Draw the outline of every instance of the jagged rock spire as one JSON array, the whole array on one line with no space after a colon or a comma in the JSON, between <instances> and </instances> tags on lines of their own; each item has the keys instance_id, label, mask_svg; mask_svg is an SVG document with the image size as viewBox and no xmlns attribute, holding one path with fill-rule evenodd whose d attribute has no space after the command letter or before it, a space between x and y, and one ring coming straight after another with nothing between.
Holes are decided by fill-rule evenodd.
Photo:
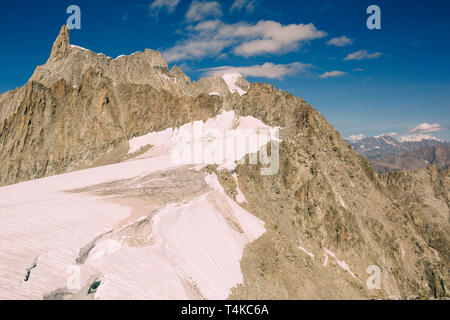
<instances>
[{"instance_id":1,"label":"jagged rock spire","mask_svg":"<svg viewBox=\"0 0 450 320\"><path fill-rule=\"evenodd\" d=\"M69 29L67 25L63 25L58 36L53 45L50 57L49 59L52 59L59 56L63 56L70 48Z\"/></svg>"}]
</instances>

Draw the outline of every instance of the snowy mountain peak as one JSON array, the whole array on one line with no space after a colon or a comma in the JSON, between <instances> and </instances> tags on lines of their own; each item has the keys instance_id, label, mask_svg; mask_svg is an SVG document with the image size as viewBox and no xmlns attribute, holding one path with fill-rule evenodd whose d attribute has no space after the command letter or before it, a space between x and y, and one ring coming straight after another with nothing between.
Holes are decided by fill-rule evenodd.
<instances>
[{"instance_id":1,"label":"snowy mountain peak","mask_svg":"<svg viewBox=\"0 0 450 320\"><path fill-rule=\"evenodd\" d=\"M374 138L389 137L393 138L394 137L398 134L394 132L390 132L392 133L386 133L376 136L374 136Z\"/></svg>"},{"instance_id":2,"label":"snowy mountain peak","mask_svg":"<svg viewBox=\"0 0 450 320\"><path fill-rule=\"evenodd\" d=\"M347 138L347 140L351 142L352 143L353 143L363 140L365 136L363 135L365 134L360 134L358 135L353 135Z\"/></svg>"},{"instance_id":3,"label":"snowy mountain peak","mask_svg":"<svg viewBox=\"0 0 450 320\"><path fill-rule=\"evenodd\" d=\"M241 96L247 93L246 92L240 87L239 82L241 79L245 80L241 74L237 73L226 73L221 75L223 79L226 83L231 93L238 92Z\"/></svg>"}]
</instances>

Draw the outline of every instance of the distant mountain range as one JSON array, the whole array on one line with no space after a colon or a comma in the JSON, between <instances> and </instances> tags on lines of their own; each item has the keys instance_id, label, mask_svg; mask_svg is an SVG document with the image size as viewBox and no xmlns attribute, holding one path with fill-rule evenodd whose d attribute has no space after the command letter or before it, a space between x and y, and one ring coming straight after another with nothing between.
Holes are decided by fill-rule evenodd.
<instances>
[{"instance_id":1,"label":"distant mountain range","mask_svg":"<svg viewBox=\"0 0 450 320\"><path fill-rule=\"evenodd\" d=\"M441 140L433 136L425 134L415 134L396 138L390 135L383 135L365 138L350 138L346 141L352 146L355 151L364 156L369 160L375 170L381 173L392 171L409 170L418 170L426 167L429 165L434 165L440 169L448 169L450 166L450 143Z\"/></svg>"}]
</instances>

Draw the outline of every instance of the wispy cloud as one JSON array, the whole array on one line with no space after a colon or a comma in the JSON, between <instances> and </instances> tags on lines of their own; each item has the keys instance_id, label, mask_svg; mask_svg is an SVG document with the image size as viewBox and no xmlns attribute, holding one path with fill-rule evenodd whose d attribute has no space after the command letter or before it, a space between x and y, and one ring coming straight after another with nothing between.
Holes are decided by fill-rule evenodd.
<instances>
[{"instance_id":1,"label":"wispy cloud","mask_svg":"<svg viewBox=\"0 0 450 320\"><path fill-rule=\"evenodd\" d=\"M151 16L155 16L157 17L162 10L164 10L168 13L173 13L176 8L180 1L181 0L156 0L150 4L149 8L149 12Z\"/></svg>"},{"instance_id":2,"label":"wispy cloud","mask_svg":"<svg viewBox=\"0 0 450 320\"><path fill-rule=\"evenodd\" d=\"M241 34L248 37L256 37L257 39L244 42L235 48L235 54L243 56L250 56L268 53L277 53L285 51L291 51L298 48L302 42L322 38L327 35L325 32L317 30L313 24L292 24L284 26L277 22L273 21L259 21L256 25L250 26L240 26L236 31L237 35Z\"/></svg>"},{"instance_id":3,"label":"wispy cloud","mask_svg":"<svg viewBox=\"0 0 450 320\"><path fill-rule=\"evenodd\" d=\"M388 133L384 133L377 136L373 136L376 138L385 137L383 136L394 137L399 135L399 134L395 132L390 132Z\"/></svg>"},{"instance_id":4,"label":"wispy cloud","mask_svg":"<svg viewBox=\"0 0 450 320\"><path fill-rule=\"evenodd\" d=\"M383 54L384 53L378 52L370 53L369 54L367 50L360 50L358 51L347 55L347 56L344 60L344 61L355 60L359 60L357 61L363 60L380 58Z\"/></svg>"},{"instance_id":5,"label":"wispy cloud","mask_svg":"<svg viewBox=\"0 0 450 320\"><path fill-rule=\"evenodd\" d=\"M216 1L200 1L194 0L191 4L185 16L186 20L189 22L201 21L207 18L213 17L216 18L222 16L222 12L220 3Z\"/></svg>"},{"instance_id":6,"label":"wispy cloud","mask_svg":"<svg viewBox=\"0 0 450 320\"><path fill-rule=\"evenodd\" d=\"M413 134L411 135L407 135L399 137L398 140L401 142L419 142L425 140L432 140L442 142L442 140L434 136L426 134Z\"/></svg>"},{"instance_id":7,"label":"wispy cloud","mask_svg":"<svg viewBox=\"0 0 450 320\"><path fill-rule=\"evenodd\" d=\"M232 43L229 41L217 39L197 39L193 40L187 40L181 44L177 45L166 51L162 53L168 62L173 62L183 60L195 60L203 58L207 56L216 57L220 55L225 48Z\"/></svg>"},{"instance_id":8,"label":"wispy cloud","mask_svg":"<svg viewBox=\"0 0 450 320\"><path fill-rule=\"evenodd\" d=\"M205 75L232 73L239 73L244 76L255 77L259 77L273 79L281 79L286 76L295 74L304 71L312 66L309 64L304 64L299 62L295 62L290 64L281 64L265 63L262 65L257 65L242 67L224 66L212 68L204 69L201 71L205 71Z\"/></svg>"},{"instance_id":9,"label":"wispy cloud","mask_svg":"<svg viewBox=\"0 0 450 320\"><path fill-rule=\"evenodd\" d=\"M361 133L362 134L353 135L348 137L347 140L353 143L356 142L357 142L365 138L365 135Z\"/></svg>"},{"instance_id":10,"label":"wispy cloud","mask_svg":"<svg viewBox=\"0 0 450 320\"><path fill-rule=\"evenodd\" d=\"M248 12L253 12L255 9L256 4L256 0L235 0L230 9L231 12L237 11L238 12L245 10Z\"/></svg>"},{"instance_id":11,"label":"wispy cloud","mask_svg":"<svg viewBox=\"0 0 450 320\"><path fill-rule=\"evenodd\" d=\"M327 78L340 77L346 75L346 73L342 71L333 71L329 72L326 72L323 74L318 77L320 78Z\"/></svg>"},{"instance_id":12,"label":"wispy cloud","mask_svg":"<svg viewBox=\"0 0 450 320\"><path fill-rule=\"evenodd\" d=\"M417 126L409 130L409 132L414 133L427 133L443 131L445 130L445 128L441 126L442 125L435 123L436 124L422 123Z\"/></svg>"},{"instance_id":13,"label":"wispy cloud","mask_svg":"<svg viewBox=\"0 0 450 320\"><path fill-rule=\"evenodd\" d=\"M239 56L252 56L266 54L279 54L293 51L301 47L303 43L312 40L321 38L327 35L324 31L317 30L313 24L299 24L283 25L275 21L270 21L262 20L255 24L250 24L245 22L241 22L233 24L227 24L218 20L204 21L190 28L189 38L176 44L175 46L165 51L164 55L169 62L191 59L192 60L206 57L216 56L226 49Z\"/></svg>"},{"instance_id":14,"label":"wispy cloud","mask_svg":"<svg viewBox=\"0 0 450 320\"><path fill-rule=\"evenodd\" d=\"M339 47L344 47L353 44L354 42L353 40L344 35L342 36L333 38L328 41L327 40L327 45L331 46L331 45Z\"/></svg>"}]
</instances>

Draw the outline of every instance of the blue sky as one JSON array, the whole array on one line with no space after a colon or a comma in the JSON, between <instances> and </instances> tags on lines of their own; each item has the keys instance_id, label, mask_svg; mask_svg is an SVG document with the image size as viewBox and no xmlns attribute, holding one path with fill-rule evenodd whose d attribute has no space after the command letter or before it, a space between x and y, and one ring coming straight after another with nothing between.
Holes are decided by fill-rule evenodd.
<instances>
[{"instance_id":1,"label":"blue sky","mask_svg":"<svg viewBox=\"0 0 450 320\"><path fill-rule=\"evenodd\" d=\"M0 92L22 86L32 74L36 66L45 63L60 27L69 18L66 10L69 5L76 4L81 8L81 30L71 30L71 43L114 57L149 48L162 51L171 66L177 64L194 80L213 71L234 70L243 73L251 81L268 82L297 96L303 97L324 115L344 137L360 134L369 136L392 132L400 134L421 133L430 134L450 141L450 16L450 1L441 0L418 1L406 0L385 1L375 0L304 1L300 0L229 0L217 1L167 0L115 1L111 0L67 1L39 1L17 0L2 3L0 14L0 35L2 42L0 53ZM366 8L374 3L381 8L381 30L368 30Z\"/></svg>"}]
</instances>

